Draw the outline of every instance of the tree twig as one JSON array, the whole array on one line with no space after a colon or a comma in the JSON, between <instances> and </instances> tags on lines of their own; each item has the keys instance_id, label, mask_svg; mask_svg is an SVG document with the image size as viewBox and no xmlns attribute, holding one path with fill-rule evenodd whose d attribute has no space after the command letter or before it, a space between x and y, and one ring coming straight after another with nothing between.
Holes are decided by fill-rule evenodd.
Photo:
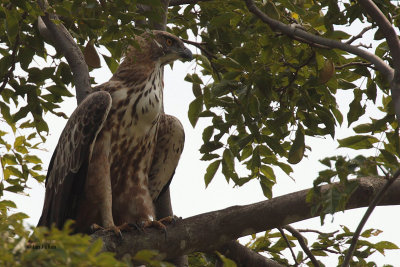
<instances>
[{"instance_id":1,"label":"tree twig","mask_svg":"<svg viewBox=\"0 0 400 267\"><path fill-rule=\"evenodd\" d=\"M373 65L371 63L365 62L352 62L338 66L335 66L335 69L342 69L355 66L365 66L370 68L375 69Z\"/></svg>"},{"instance_id":2,"label":"tree twig","mask_svg":"<svg viewBox=\"0 0 400 267\"><path fill-rule=\"evenodd\" d=\"M216 59L217 57L213 54L208 51L208 50L201 46L207 43L200 43L192 41L189 40L181 39L183 42L194 46L198 48L207 55L207 57Z\"/></svg>"},{"instance_id":3,"label":"tree twig","mask_svg":"<svg viewBox=\"0 0 400 267\"><path fill-rule=\"evenodd\" d=\"M360 33L356 35L351 37L348 41L345 42L348 44L350 44L356 40L360 38L362 38L362 37L364 34L365 33L373 28L373 26L371 25L366 27L360 32Z\"/></svg>"},{"instance_id":4,"label":"tree twig","mask_svg":"<svg viewBox=\"0 0 400 267\"><path fill-rule=\"evenodd\" d=\"M295 266L299 266L299 262L298 264L296 256L285 233L284 232L281 227L279 227L277 228L280 233L282 237L285 241L291 253L293 259L295 263Z\"/></svg>"},{"instance_id":5,"label":"tree twig","mask_svg":"<svg viewBox=\"0 0 400 267\"><path fill-rule=\"evenodd\" d=\"M170 0L169 6L174 6L188 4L195 4L199 2L204 2L211 1L213 0Z\"/></svg>"},{"instance_id":6,"label":"tree twig","mask_svg":"<svg viewBox=\"0 0 400 267\"><path fill-rule=\"evenodd\" d=\"M301 247L306 254L310 259L314 267L319 267L320 265L318 261L317 261L315 257L309 249L307 245L304 240L304 238L301 234L301 233L291 226L289 225L287 225L282 228L290 232L298 241Z\"/></svg>"},{"instance_id":7,"label":"tree twig","mask_svg":"<svg viewBox=\"0 0 400 267\"><path fill-rule=\"evenodd\" d=\"M298 232L303 233L301 232L310 233L315 233L320 235L324 235L327 236L332 235L340 231L338 230L337 230L333 232L329 232L327 233L323 232L313 229L297 229Z\"/></svg>"},{"instance_id":8,"label":"tree twig","mask_svg":"<svg viewBox=\"0 0 400 267\"><path fill-rule=\"evenodd\" d=\"M400 169L395 172L395 174L391 177L393 178L388 179L386 183L379 191L373 199L367 210L364 215L359 224L353 236L351 244L343 262L342 267L346 267L349 266L350 262L351 259L355 250L359 237L364 226L374 209L379 203L385 195L390 186L393 184L400 174Z\"/></svg>"},{"instance_id":9,"label":"tree twig","mask_svg":"<svg viewBox=\"0 0 400 267\"><path fill-rule=\"evenodd\" d=\"M284 267L275 261L271 260L252 250L242 245L236 241L231 241L218 249L218 252L235 261L239 266L254 267Z\"/></svg>"}]
</instances>

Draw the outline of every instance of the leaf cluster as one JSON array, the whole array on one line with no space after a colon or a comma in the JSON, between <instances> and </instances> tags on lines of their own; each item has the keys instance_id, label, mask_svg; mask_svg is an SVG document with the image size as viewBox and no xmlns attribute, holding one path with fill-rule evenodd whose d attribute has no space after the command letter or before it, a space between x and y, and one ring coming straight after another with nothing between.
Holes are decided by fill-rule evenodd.
<instances>
[{"instance_id":1,"label":"leaf cluster","mask_svg":"<svg viewBox=\"0 0 400 267\"><path fill-rule=\"evenodd\" d=\"M188 117L194 127L199 118L210 118L212 124L203 130L202 160L212 161L205 174L205 184L209 184L220 168L227 179L239 186L253 179L257 179L266 197L272 197L272 187L276 182L275 172L277 167L289 175L293 172L290 164L298 164L311 148L305 143L313 137L335 136L335 127L342 126L346 116L348 125L353 125L365 114L367 102L376 103L378 95L382 96L383 104L380 109L387 114L383 119L373 119L371 124L354 126L356 135L339 141L340 146L355 149L371 149L379 140L375 136L379 133L390 135L397 128L388 94L389 85L360 58L336 49L326 49L301 42L276 32L258 19L248 13L243 1L212 1L170 9L169 19L173 24L170 29L176 34L186 38L190 32L201 40L201 53L195 57L203 75L187 74L186 81L191 82L195 98L189 107ZM330 1L268 1L259 6L267 15L288 24L295 24L312 33L336 40L350 39L353 35L335 29L332 25L346 25L356 20L369 21L360 8L349 3L334 3ZM347 114L340 110L336 98L338 90L352 90L354 96ZM394 164L396 157L391 139L385 146L391 146L390 153L382 152L379 164ZM389 60L386 43L382 42L375 51L379 57ZM393 6L385 1L382 5L387 13ZM246 171L239 170L239 166L246 166ZM360 80L366 81L360 85Z\"/></svg>"},{"instance_id":2,"label":"leaf cluster","mask_svg":"<svg viewBox=\"0 0 400 267\"><path fill-rule=\"evenodd\" d=\"M345 226L341 226L341 229L334 232L327 233L310 230L298 230L302 233L304 241L321 266L326 266L321 262L323 257L336 258L340 266L347 252L348 245L352 242L353 233ZM267 253L271 258L280 263L285 265L289 265L288 246L288 241L291 248L295 253L297 264L305 264L308 266L314 266L299 244L296 238L289 233L285 233L286 241L280 232L270 230L261 236L253 235L247 246L257 252ZM354 256L350 266L377 266L374 262L368 260L369 257L376 252L378 252L385 256L385 250L399 249L396 245L387 241L381 241L374 243L369 240L369 238L378 236L383 232L376 229L368 229L362 232L361 237L357 246L357 252ZM309 240L316 240L309 244Z\"/></svg>"},{"instance_id":3,"label":"leaf cluster","mask_svg":"<svg viewBox=\"0 0 400 267\"><path fill-rule=\"evenodd\" d=\"M9 210L16 208L15 204L11 201L3 200L0 204L0 266L65 266L69 265L84 266L128 266L127 262L121 262L116 260L111 252L101 252L102 244L101 239L91 243L89 235L72 235L70 230L71 222L67 223L61 231L56 228L49 229L43 228L38 228L32 229L32 232L28 231L23 224L23 220L28 217L26 214L18 213L9 214Z\"/></svg>"}]
</instances>

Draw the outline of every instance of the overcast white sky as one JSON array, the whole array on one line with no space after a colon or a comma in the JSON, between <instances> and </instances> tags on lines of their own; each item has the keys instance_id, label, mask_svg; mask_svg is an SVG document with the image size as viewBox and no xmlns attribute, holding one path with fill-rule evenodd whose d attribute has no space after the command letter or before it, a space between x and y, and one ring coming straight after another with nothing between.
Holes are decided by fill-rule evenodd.
<instances>
[{"instance_id":1,"label":"overcast white sky","mask_svg":"<svg viewBox=\"0 0 400 267\"><path fill-rule=\"evenodd\" d=\"M223 175L219 172L206 190L203 178L208 162L200 161L201 155L198 151L202 143L202 129L209 125L207 119L200 119L195 129L190 125L187 115L189 103L194 99L191 88L191 84L183 81L187 73L192 73L196 66L194 62L188 63L176 62L172 71L166 66L165 79L165 112L179 118L184 127L186 135L185 147L171 186L172 203L175 214L184 218L206 212L225 208L230 206L248 204L263 200L265 200L258 182L253 181L239 188L227 183ZM337 145L329 136L327 138L308 138L307 143L313 150L307 152L308 157L294 167L293 180L281 172L277 171L277 184L274 188L274 197L312 187L312 183L322 166L317 160L337 154ZM392 214L400 214L400 209L397 205L392 207L378 207L372 215L364 229L377 228L385 231L377 238L372 241L387 240L400 245L400 237L393 218ZM31 216L26 222L35 226L40 216L44 197L44 184L39 184L32 179L28 184L33 189L27 190L29 197L12 194L5 194L5 198L14 200L17 204L19 210ZM340 229L339 225L347 225L353 232L366 209L358 209L336 214L332 224L329 215L322 228L318 218L293 224L297 228L312 228L327 232ZM45 166L47 166L66 120L51 115L47 115L50 131L46 145L48 152L42 152L41 157ZM387 252L385 258L377 252L370 258L376 261L378 265L389 264L396 265L400 260L400 255L398 251ZM338 95L338 101L342 110L347 110L352 98L352 92L341 91ZM101 83L108 80L112 75L107 68L103 68L90 73L96 78L96 82ZM69 115L74 109L77 103L73 97L63 102L62 111ZM342 138L351 133L346 127L348 123L344 122L343 127L337 130L337 138ZM328 259L323 261L329 266L335 265L336 260ZM352 156L358 153L341 150L346 155ZM370 114L377 111L371 109ZM368 120L368 115L363 117ZM102 66L106 66L103 60Z\"/></svg>"}]
</instances>

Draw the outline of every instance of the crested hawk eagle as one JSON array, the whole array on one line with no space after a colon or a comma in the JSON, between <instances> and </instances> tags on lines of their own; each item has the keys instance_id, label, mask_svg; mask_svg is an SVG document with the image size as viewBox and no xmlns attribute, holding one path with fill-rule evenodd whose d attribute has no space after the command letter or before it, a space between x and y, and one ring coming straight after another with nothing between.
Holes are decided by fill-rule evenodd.
<instances>
[{"instance_id":1,"label":"crested hawk eagle","mask_svg":"<svg viewBox=\"0 0 400 267\"><path fill-rule=\"evenodd\" d=\"M184 139L183 127L177 118L163 113L163 66L178 59L192 59L192 54L178 37L163 31L155 31L135 37L138 46L128 48L125 58L109 81L94 88L94 92L87 96L72 114L61 135L51 160L46 179L46 190L43 210L38 225L50 227L53 223L60 229L68 218L75 220L75 231L89 233L91 225L96 224L105 228L118 229L117 226L129 223L141 224L155 220L155 214L153 203L171 180L183 149Z\"/></svg>"}]
</instances>

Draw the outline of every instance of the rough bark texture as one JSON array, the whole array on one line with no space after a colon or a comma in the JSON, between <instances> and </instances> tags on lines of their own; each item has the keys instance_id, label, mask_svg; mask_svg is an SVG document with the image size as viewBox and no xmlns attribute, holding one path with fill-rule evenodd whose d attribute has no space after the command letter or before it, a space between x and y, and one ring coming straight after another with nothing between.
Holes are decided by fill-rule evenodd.
<instances>
[{"instance_id":1,"label":"rough bark texture","mask_svg":"<svg viewBox=\"0 0 400 267\"><path fill-rule=\"evenodd\" d=\"M91 236L95 239L102 238L104 242L104 250L115 252L119 258L126 254L134 255L140 249L155 249L162 253L165 259L169 259L196 251L211 251L219 249L230 241L240 237L312 218L310 204L306 203L306 196L308 189L249 205L231 207L221 210L198 215L179 221L172 225L168 226L166 235L158 230L154 229L148 229L145 234L135 231L124 233L122 240L107 232L98 232ZM348 202L346 209L360 208L368 206L375 193L384 186L386 180L381 178L367 177L358 179L359 186ZM400 205L400 181L396 181L389 189L379 205ZM325 190L330 186L323 186L321 190Z\"/></svg>"}]
</instances>

